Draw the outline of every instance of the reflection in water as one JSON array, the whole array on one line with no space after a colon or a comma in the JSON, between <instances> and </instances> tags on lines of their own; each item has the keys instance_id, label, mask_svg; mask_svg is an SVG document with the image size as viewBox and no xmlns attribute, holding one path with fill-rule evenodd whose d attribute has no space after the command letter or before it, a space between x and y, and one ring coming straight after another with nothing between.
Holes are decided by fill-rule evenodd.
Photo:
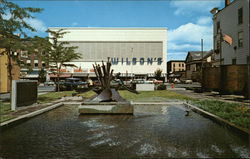
<instances>
[{"instance_id":1,"label":"reflection in water","mask_svg":"<svg viewBox=\"0 0 250 159\"><path fill-rule=\"evenodd\" d=\"M34 118L16 126L1 132L0 153L0 158L52 158L56 157L63 158L106 157L141 157L194 157L228 157L233 158L238 157L249 158L249 143L238 135L191 111L189 117L185 116L185 108L180 105L178 106L136 106L135 110L136 112L134 116L128 115L84 115L78 116L77 106L64 106Z\"/></svg>"}]
</instances>

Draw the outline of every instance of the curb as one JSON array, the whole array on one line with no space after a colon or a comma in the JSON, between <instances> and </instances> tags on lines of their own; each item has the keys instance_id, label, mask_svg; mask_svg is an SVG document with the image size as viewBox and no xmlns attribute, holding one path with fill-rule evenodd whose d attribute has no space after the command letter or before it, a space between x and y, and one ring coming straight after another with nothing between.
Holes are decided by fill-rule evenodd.
<instances>
[{"instance_id":1,"label":"curb","mask_svg":"<svg viewBox=\"0 0 250 159\"><path fill-rule=\"evenodd\" d=\"M21 121L28 119L46 112L56 108L65 104L62 102L58 103L57 103L42 109L32 112L28 114L22 115L16 118L0 123L0 128L7 127Z\"/></svg>"},{"instance_id":2,"label":"curb","mask_svg":"<svg viewBox=\"0 0 250 159\"><path fill-rule=\"evenodd\" d=\"M226 126L237 132L242 134L243 135L247 137L250 137L250 131L246 129L236 125L224 119L213 114L203 110L204 109L201 109L195 106L184 102L183 104L189 107L194 111L214 121L224 126Z\"/></svg>"},{"instance_id":3,"label":"curb","mask_svg":"<svg viewBox=\"0 0 250 159\"><path fill-rule=\"evenodd\" d=\"M178 104L183 104L183 102L131 102L132 105L171 105L175 104L180 105Z\"/></svg>"}]
</instances>

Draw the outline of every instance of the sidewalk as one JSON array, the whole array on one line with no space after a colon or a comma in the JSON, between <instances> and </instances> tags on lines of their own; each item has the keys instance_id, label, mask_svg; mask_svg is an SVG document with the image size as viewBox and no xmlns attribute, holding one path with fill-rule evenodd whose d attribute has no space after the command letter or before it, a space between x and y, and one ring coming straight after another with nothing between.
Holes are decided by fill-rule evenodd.
<instances>
[{"instance_id":1,"label":"sidewalk","mask_svg":"<svg viewBox=\"0 0 250 159\"><path fill-rule=\"evenodd\" d=\"M217 92L209 92L197 93L191 90L176 90L172 89L174 90L168 89L170 90L180 94L185 95L192 98L197 99L204 99L217 100L221 101L226 102L236 103L245 104L249 106L250 106L250 100L245 100L243 96L235 95L224 95L220 96Z\"/></svg>"},{"instance_id":2,"label":"sidewalk","mask_svg":"<svg viewBox=\"0 0 250 159\"><path fill-rule=\"evenodd\" d=\"M1 127L7 125L11 124L23 119L32 117L55 108L64 104L78 104L80 103L79 100L82 101L82 98L76 97L62 97L62 98L48 103L40 104L37 103L29 106L18 107L16 111L9 111L1 114L1 118L0 125Z\"/></svg>"}]
</instances>

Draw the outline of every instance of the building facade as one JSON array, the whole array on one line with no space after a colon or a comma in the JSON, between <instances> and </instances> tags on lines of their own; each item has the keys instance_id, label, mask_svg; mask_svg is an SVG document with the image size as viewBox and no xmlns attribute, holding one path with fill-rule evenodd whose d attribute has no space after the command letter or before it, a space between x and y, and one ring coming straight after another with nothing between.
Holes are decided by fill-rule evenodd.
<instances>
[{"instance_id":1,"label":"building facade","mask_svg":"<svg viewBox=\"0 0 250 159\"><path fill-rule=\"evenodd\" d=\"M6 93L10 92L11 88L10 85L11 87L10 79L8 71L8 64L9 60L7 55L5 54L0 54L0 86L0 93ZM10 62L12 63L12 71L11 69L12 76L12 80L18 80L20 75L20 68L14 61ZM3 52L3 49L0 49L0 52L1 53L2 50Z\"/></svg>"},{"instance_id":2,"label":"building facade","mask_svg":"<svg viewBox=\"0 0 250 159\"><path fill-rule=\"evenodd\" d=\"M39 71L40 73L41 69L47 70L48 67L42 59L42 57L37 55L36 53L30 54L29 55L27 51L20 51L19 56L20 59L25 65L26 66L22 65L20 75L21 75L20 78L25 79L37 80L39 76Z\"/></svg>"},{"instance_id":3,"label":"building facade","mask_svg":"<svg viewBox=\"0 0 250 159\"><path fill-rule=\"evenodd\" d=\"M184 60L170 60L172 61L168 61L167 64L167 72L168 74L178 72L182 72L186 70L186 65Z\"/></svg>"},{"instance_id":4,"label":"building facade","mask_svg":"<svg viewBox=\"0 0 250 159\"><path fill-rule=\"evenodd\" d=\"M214 16L213 14L214 36L214 49L218 54L217 58L221 59L222 65L230 65L234 64L238 65L247 64L247 60L249 57L249 33L250 35L249 28L249 0L235 0L231 2L230 0L225 0L225 8L219 10L215 8L213 10ZM227 41L233 41L230 45ZM222 38L230 38L227 40ZM221 58L220 56L220 51L221 53Z\"/></svg>"},{"instance_id":5,"label":"building facade","mask_svg":"<svg viewBox=\"0 0 250 159\"><path fill-rule=\"evenodd\" d=\"M112 65L112 69L114 69L114 73L120 72L122 76L126 76L131 77L135 76L148 77L153 76L155 71L158 69L162 69L162 76L166 76L166 67L167 45L167 29L163 28L49 28L50 30L55 31L62 29L68 32L61 40L69 42L71 46L77 46L76 52L81 53L82 58L69 63L71 63L77 66L79 68L67 68L69 72L75 76L94 75L93 64L96 63L101 63L101 61L107 61L108 57L110 58Z\"/></svg>"},{"instance_id":6,"label":"building facade","mask_svg":"<svg viewBox=\"0 0 250 159\"><path fill-rule=\"evenodd\" d=\"M208 68L213 71L211 71L211 75L217 75L213 78L220 82L218 82L217 87L221 92L230 93L241 93L250 98L250 60L249 27L250 27L249 20L249 10L250 0L225 0L225 7L220 10L217 7L210 11L213 15L214 35L214 49L216 53L216 58L218 59L217 66L221 67L217 70L214 68ZM213 73L217 71L218 73Z\"/></svg>"},{"instance_id":7,"label":"building facade","mask_svg":"<svg viewBox=\"0 0 250 159\"><path fill-rule=\"evenodd\" d=\"M204 52L198 51L189 51L186 57L185 64L186 62L186 78L195 81L201 82L201 76L202 66L203 68L206 64L211 62L211 57L213 53L212 49L211 51L202 51Z\"/></svg>"}]
</instances>

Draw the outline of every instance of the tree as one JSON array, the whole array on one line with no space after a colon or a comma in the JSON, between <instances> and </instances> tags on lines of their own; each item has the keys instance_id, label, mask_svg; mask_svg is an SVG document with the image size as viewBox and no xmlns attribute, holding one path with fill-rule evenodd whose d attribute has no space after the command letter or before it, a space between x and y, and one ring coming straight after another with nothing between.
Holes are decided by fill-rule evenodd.
<instances>
[{"instance_id":1,"label":"tree","mask_svg":"<svg viewBox=\"0 0 250 159\"><path fill-rule=\"evenodd\" d=\"M162 70L161 69L157 69L154 73L156 79L159 80L161 79Z\"/></svg>"},{"instance_id":2,"label":"tree","mask_svg":"<svg viewBox=\"0 0 250 159\"><path fill-rule=\"evenodd\" d=\"M66 64L66 63L76 59L78 59L81 57L80 54L75 52L75 49L78 47L73 46L69 46L69 42L61 41L59 40L68 32L63 31L63 29L59 29L61 30L55 31L48 30L49 34L50 32L51 37L50 38L49 37L51 46L50 48L45 54L43 57L44 61L48 63L52 69L53 66L55 68L55 72L54 72L57 76L57 91L61 91L59 89L59 80L62 66L75 66L71 64Z\"/></svg>"},{"instance_id":3,"label":"tree","mask_svg":"<svg viewBox=\"0 0 250 159\"><path fill-rule=\"evenodd\" d=\"M46 71L42 68L39 72L38 80L40 83L44 83L46 80Z\"/></svg>"},{"instance_id":4,"label":"tree","mask_svg":"<svg viewBox=\"0 0 250 159\"><path fill-rule=\"evenodd\" d=\"M20 7L16 4L12 2L8 2L5 0L0 0L0 48L4 50L1 53L0 51L0 55L6 55L8 59L7 69L8 71L8 78L10 81L10 86L11 88L12 74L12 69L14 64L20 64L21 62L18 57L16 52L17 52L21 50L28 50L29 46L29 44L25 42L24 42L28 36L25 32L25 30L34 31L32 32L36 31L35 29L28 24L25 20L31 18L35 18L30 14L40 12L43 10L40 8L34 8L28 7L22 8Z\"/></svg>"}]
</instances>

